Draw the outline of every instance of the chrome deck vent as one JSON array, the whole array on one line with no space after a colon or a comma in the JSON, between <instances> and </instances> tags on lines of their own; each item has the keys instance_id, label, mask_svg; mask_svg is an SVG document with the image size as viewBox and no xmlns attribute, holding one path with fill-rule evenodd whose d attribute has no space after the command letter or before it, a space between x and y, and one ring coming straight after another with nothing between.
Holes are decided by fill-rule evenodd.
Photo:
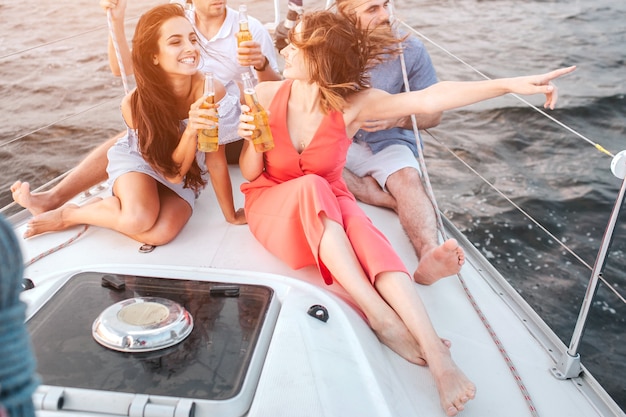
<instances>
[{"instance_id":1,"label":"chrome deck vent","mask_svg":"<svg viewBox=\"0 0 626 417\"><path fill-rule=\"evenodd\" d=\"M92 335L96 341L107 348L123 352L148 352L167 348L178 344L190 334L193 328L193 318L186 309L179 304L168 299L156 297L136 297L115 303L103 311L94 322L92 328Z\"/></svg>"}]
</instances>

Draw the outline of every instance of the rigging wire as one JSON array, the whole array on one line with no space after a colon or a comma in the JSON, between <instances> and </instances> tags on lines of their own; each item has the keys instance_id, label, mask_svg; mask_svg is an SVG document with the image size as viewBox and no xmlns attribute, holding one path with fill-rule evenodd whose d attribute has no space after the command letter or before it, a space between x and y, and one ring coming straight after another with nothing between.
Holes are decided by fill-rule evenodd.
<instances>
[{"instance_id":1,"label":"rigging wire","mask_svg":"<svg viewBox=\"0 0 626 417\"><path fill-rule=\"evenodd\" d=\"M521 377L499 337L475 300L460 270L456 275L472 306L485 327L506 363L520 390L532 416L539 417L538 411ZM412 114L411 118L414 132L417 143L419 165L422 170L422 182L435 212L439 231L443 239L447 240L446 233L427 172L423 155L420 138L415 116ZM520 207L514 203L503 193L472 168L446 146L441 144L470 170L504 198L525 216L556 241L584 265L591 269L589 265L558 239L553 236L550 232ZM610 156L614 156L601 146L595 143L539 109L517 95L512 94L517 98L540 113L593 145L600 151ZM410 92L406 67L403 52L400 57L402 71L406 90ZM473 69L473 67L453 55L403 22L403 25L444 51ZM599 278L624 302L624 298L600 275ZM394 18L393 13L393 0L390 5L390 18ZM431 132L427 133L440 143ZM477 72L487 79L488 77L474 69Z\"/></svg>"},{"instance_id":2,"label":"rigging wire","mask_svg":"<svg viewBox=\"0 0 626 417\"><path fill-rule=\"evenodd\" d=\"M17 51L12 52L2 56L0 56L0 60L27 52L33 50L43 47L62 42L75 38L79 37L95 32L102 30L105 26L101 25L96 27L93 29L83 32L71 35L61 38L47 42L43 43Z\"/></svg>"},{"instance_id":3,"label":"rigging wire","mask_svg":"<svg viewBox=\"0 0 626 417\"><path fill-rule=\"evenodd\" d=\"M129 89L127 77L120 51L118 42L113 29L111 13L110 8L107 12L107 24L115 51L121 73L125 95L129 93ZM89 225L84 225L83 229L66 241L48 250L43 252L23 264L25 268L33 264L43 258L53 253L70 245L78 239L89 229ZM111 99L90 107L79 112L56 121L48 125L35 130L19 137L0 144L0 147L16 141L22 138L46 128L54 125L61 121L66 120L70 118L106 104L113 100ZM66 172L63 176L68 175L71 170Z\"/></svg>"},{"instance_id":4,"label":"rigging wire","mask_svg":"<svg viewBox=\"0 0 626 417\"><path fill-rule=\"evenodd\" d=\"M107 100L99 103L95 105L91 106L80 111L69 115L56 120L48 124L22 134L16 138L10 139L4 142L0 143L0 148L22 139L40 131L56 125L59 123L85 113L102 106L108 104L114 100L119 103L120 97L115 97L117 98Z\"/></svg>"},{"instance_id":5,"label":"rigging wire","mask_svg":"<svg viewBox=\"0 0 626 417\"><path fill-rule=\"evenodd\" d=\"M582 264L591 271L593 268L570 248L559 239L529 214L516 204L495 186L457 155L431 132L427 131L428 134L440 144L450 153L478 177L539 228ZM593 141L555 118L517 94L510 94L548 119L582 139L593 146L599 151L609 156L613 157L616 156L601 145ZM485 79L492 79L486 75L459 57L458 57L425 35L410 26L400 19L395 19L400 23L411 31L475 72ZM624 303L626 303L626 298L617 291L604 277L599 276L603 283ZM436 203L432 195L433 206L436 210L440 230L443 230ZM432 191L427 190L430 196Z\"/></svg>"},{"instance_id":6,"label":"rigging wire","mask_svg":"<svg viewBox=\"0 0 626 417\"><path fill-rule=\"evenodd\" d=\"M113 42L117 59L119 63L125 95L129 93L129 87L128 78L122 61L118 43L112 27L111 11L107 10L107 25L101 25L90 30L78 33L54 40L36 45L31 47L0 56L0 60L13 56L22 54L26 52L79 37L108 28ZM0 148L15 142L47 128L74 117L92 110L98 107L109 103L114 99L111 99L87 108L81 111L56 120L48 124L22 134L14 138L0 143ZM138 20L138 17L124 19L126 22ZM119 101L117 97L114 100Z\"/></svg>"},{"instance_id":7,"label":"rigging wire","mask_svg":"<svg viewBox=\"0 0 626 417\"><path fill-rule=\"evenodd\" d=\"M428 134L436 141L440 144L455 158L474 174L503 198L517 210L546 234L583 265L591 271L593 269L591 265L584 260L545 227L534 218L520 206L513 201L501 191L491 182L472 167L447 146L431 132L428 130ZM601 276L600 278L605 285L623 302L626 303L626 298L619 293L606 279Z\"/></svg>"},{"instance_id":8,"label":"rigging wire","mask_svg":"<svg viewBox=\"0 0 626 417\"><path fill-rule=\"evenodd\" d=\"M0 56L0 60L25 53L26 52L37 49L47 46L59 43L75 38L81 37L88 34L100 31L108 27L108 21L106 25L99 25L92 29L82 32L77 33L61 38L42 43L20 50L11 52L5 55ZM124 22L129 22L133 21L138 20L138 17L133 17L131 18L126 18Z\"/></svg>"},{"instance_id":9,"label":"rigging wire","mask_svg":"<svg viewBox=\"0 0 626 417\"><path fill-rule=\"evenodd\" d=\"M601 145L588 138L545 112L545 111L530 103L528 101L516 94L513 93L509 94L552 121L588 143L595 147L598 151L614 158L615 155L606 149ZM401 20L398 20L402 25L415 34L424 39L454 59L458 61L485 79L490 80L491 78L461 58L455 55L428 37Z\"/></svg>"}]
</instances>

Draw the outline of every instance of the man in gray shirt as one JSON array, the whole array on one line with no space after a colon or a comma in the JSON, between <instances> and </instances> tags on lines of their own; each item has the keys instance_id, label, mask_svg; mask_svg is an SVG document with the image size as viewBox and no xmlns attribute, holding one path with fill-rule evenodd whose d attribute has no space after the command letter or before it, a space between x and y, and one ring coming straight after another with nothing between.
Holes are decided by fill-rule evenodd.
<instances>
[{"instance_id":1,"label":"man in gray shirt","mask_svg":"<svg viewBox=\"0 0 626 417\"><path fill-rule=\"evenodd\" d=\"M413 246L419 259L418 269L413 273L415 281L422 284L431 284L444 277L457 274L464 262L465 255L454 238L439 244L436 217L433 206L422 185L419 165L416 158L418 146L410 117L397 120L371 120L362 129L358 131L348 152L344 178L350 190L359 200L369 204L390 208L397 212L401 223ZM421 41L409 36L402 44L410 90L420 90L438 82L436 74L429 55ZM347 16L353 14L364 29L389 24L388 0L338 0L336 4L339 12ZM404 80L400 56L376 66L371 72L371 83L373 87L392 93L405 91ZM441 113L433 115L415 115L418 128L423 129L438 125L442 117Z\"/></svg>"}]
</instances>

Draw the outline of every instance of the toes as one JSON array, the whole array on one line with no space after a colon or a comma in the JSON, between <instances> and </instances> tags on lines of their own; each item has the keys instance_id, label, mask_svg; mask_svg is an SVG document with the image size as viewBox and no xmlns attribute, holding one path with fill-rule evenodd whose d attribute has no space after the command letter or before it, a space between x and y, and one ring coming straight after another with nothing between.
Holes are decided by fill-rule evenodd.
<instances>
[{"instance_id":1,"label":"toes","mask_svg":"<svg viewBox=\"0 0 626 417\"><path fill-rule=\"evenodd\" d=\"M27 226L26 230L23 235L24 238L29 238L33 236L34 236L35 232L34 231L31 227Z\"/></svg>"},{"instance_id":2,"label":"toes","mask_svg":"<svg viewBox=\"0 0 626 417\"><path fill-rule=\"evenodd\" d=\"M450 406L446 411L446 413L447 415L452 417L457 415L459 411L456 407L452 406Z\"/></svg>"},{"instance_id":3,"label":"toes","mask_svg":"<svg viewBox=\"0 0 626 417\"><path fill-rule=\"evenodd\" d=\"M10 190L12 192L13 192L17 191L20 187L22 183L20 182L22 181L16 181L11 185Z\"/></svg>"}]
</instances>

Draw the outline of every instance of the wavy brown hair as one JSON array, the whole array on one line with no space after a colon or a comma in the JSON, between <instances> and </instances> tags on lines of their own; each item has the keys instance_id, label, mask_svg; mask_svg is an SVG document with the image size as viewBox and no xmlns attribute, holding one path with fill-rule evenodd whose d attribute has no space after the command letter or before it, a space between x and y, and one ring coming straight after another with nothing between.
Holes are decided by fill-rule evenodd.
<instances>
[{"instance_id":1,"label":"wavy brown hair","mask_svg":"<svg viewBox=\"0 0 626 417\"><path fill-rule=\"evenodd\" d=\"M183 7L175 3L156 6L141 16L137 24L133 38L132 59L137 88L131 97L131 104L133 120L138 133L140 151L144 159L157 171L164 175L173 176L180 174L180 166L173 161L172 155L181 137L180 122L177 118L178 110L177 101L165 72L160 66L153 63L153 58L159 51L158 41L160 37L162 24L171 18L180 17L187 19ZM205 184L199 164L195 160L185 176L184 186L198 192Z\"/></svg>"},{"instance_id":2,"label":"wavy brown hair","mask_svg":"<svg viewBox=\"0 0 626 417\"><path fill-rule=\"evenodd\" d=\"M319 85L321 93L321 106L323 111L343 110L346 98L356 92L370 87L368 69L400 52L399 41L390 30L365 30L359 28L354 15L345 16L329 11L318 11L304 14L301 19L301 31L296 35L292 29L289 34L289 41L302 52L312 81Z\"/></svg>"}]
</instances>

